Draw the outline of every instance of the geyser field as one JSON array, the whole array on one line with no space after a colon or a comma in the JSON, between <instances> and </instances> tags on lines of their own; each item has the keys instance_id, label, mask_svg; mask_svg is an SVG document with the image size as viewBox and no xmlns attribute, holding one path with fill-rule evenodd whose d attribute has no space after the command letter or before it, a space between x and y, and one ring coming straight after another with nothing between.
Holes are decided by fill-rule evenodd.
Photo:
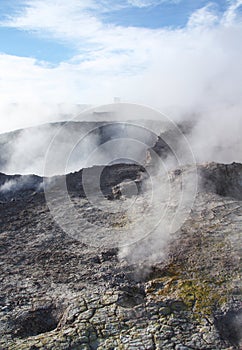
<instances>
[{"instance_id":1,"label":"geyser field","mask_svg":"<svg viewBox=\"0 0 242 350\"><path fill-rule=\"evenodd\" d=\"M205 121L189 116L176 124L146 107L123 104L117 104L83 113L81 120L41 125L0 135L0 220L1 224L0 243L1 264L0 305L0 349L121 349L164 349L189 350L240 349L242 345L241 276L241 236L242 166L238 153L228 146L229 140L225 138L221 146L218 137L207 141L205 155L201 151ZM239 138L234 138L234 144L238 144Z\"/></svg>"}]
</instances>

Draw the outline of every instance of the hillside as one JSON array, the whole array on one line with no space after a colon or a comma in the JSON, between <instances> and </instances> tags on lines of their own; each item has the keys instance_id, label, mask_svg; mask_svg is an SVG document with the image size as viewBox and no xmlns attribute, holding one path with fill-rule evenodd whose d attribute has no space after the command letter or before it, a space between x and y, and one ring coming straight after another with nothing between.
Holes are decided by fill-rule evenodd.
<instances>
[{"instance_id":1,"label":"hillside","mask_svg":"<svg viewBox=\"0 0 242 350\"><path fill-rule=\"evenodd\" d=\"M180 229L169 236L164 245L155 246L163 237L162 226L158 227L158 236L151 233L138 239L127 247L118 244L125 234L128 241L135 227L142 227L150 215L144 205L150 194L145 185L148 178L144 169L138 165L120 164L106 167L101 182L102 197L98 209L91 203L82 190L82 171L66 176L70 199L75 209L76 221L67 228L74 234L68 235L54 220L47 204L40 177L20 177L22 182L14 191L0 191L1 221L1 241L0 348L5 349L172 349L180 350L241 349L241 337L241 233L242 165L237 163L227 165L212 163L198 165L199 187L192 210ZM130 215L120 210L120 205L131 204L134 196L124 189L129 185L127 178L135 182L139 189L136 195L136 205L140 209ZM174 186L180 186L182 176L190 172L190 166L185 166L170 172ZM58 212L61 218L66 215L65 201L58 201ZM0 183L19 180L14 177L1 174ZM55 192L62 177L57 177L49 191ZM149 260L149 247L153 247L155 259ZM88 171L89 179L98 170L91 167ZM156 203L158 216L162 208L161 203ZM162 185L162 178L158 178L157 188ZM174 209L171 204L168 213Z\"/></svg>"}]
</instances>

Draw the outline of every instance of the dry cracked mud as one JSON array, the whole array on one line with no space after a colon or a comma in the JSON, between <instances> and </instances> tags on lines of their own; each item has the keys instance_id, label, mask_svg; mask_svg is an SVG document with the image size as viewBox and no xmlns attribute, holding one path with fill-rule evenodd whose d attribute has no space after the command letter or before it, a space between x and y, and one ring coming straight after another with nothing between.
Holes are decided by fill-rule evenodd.
<instances>
[{"instance_id":1,"label":"dry cracked mud","mask_svg":"<svg viewBox=\"0 0 242 350\"><path fill-rule=\"evenodd\" d=\"M198 166L200 185L191 211L180 229L170 237L162 254L156 254L156 260L147 267L146 258L133 261L120 256L118 247L99 243L103 234L109 240L132 230L132 220L142 223L142 215L131 217L118 212L107 213L92 206L81 189L81 172L67 175L67 185L72 203L83 219L76 223L81 236L67 235L55 221L47 205L44 193L41 187L42 177L31 177L30 186L0 194L0 218L1 222L0 245L0 289L0 349L59 349L161 349L190 350L241 349L242 314L241 309L241 239L242 217L241 213L242 187L242 165L234 163L229 165L211 163ZM131 196L117 196L117 186L124 186L123 181L128 178L142 185L145 169L136 165L119 164L107 168L101 187L103 192L102 205L116 206L133 200ZM179 184L181 175L187 172L190 167L183 167L171 173L175 182ZM132 245L131 253L150 243L151 236ZM141 190L136 199L142 204L146 199L146 192ZM15 178L1 173L0 185ZM59 203L59 211L64 215L65 210L64 203ZM86 234L95 239L95 244L89 244ZM83 222L93 224L89 227L82 226ZM162 209L157 202L157 212ZM58 178L55 184L58 188Z\"/></svg>"}]
</instances>

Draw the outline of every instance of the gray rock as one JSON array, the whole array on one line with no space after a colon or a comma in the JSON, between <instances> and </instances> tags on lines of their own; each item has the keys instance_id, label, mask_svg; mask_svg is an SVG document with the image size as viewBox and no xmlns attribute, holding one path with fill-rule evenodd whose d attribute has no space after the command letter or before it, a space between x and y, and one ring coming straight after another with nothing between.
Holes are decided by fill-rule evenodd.
<instances>
[{"instance_id":1,"label":"gray rock","mask_svg":"<svg viewBox=\"0 0 242 350\"><path fill-rule=\"evenodd\" d=\"M119 258L119 250L115 248L105 248L101 245L91 246L86 243L67 235L54 221L46 204L44 194L40 191L34 195L29 188L15 195L15 201L0 195L1 207L0 216L1 224L0 245L1 262L0 307L0 348L7 349L171 349L181 350L192 349L202 350L239 349L241 342L240 268L239 266L241 239L241 165L237 164L225 165L212 163L199 166L199 174L204 181L197 195L192 211L180 230L168 243L166 255L159 258L146 268L146 261L131 263L127 260ZM132 223L118 212L108 214L91 206L87 199L81 196L77 184L80 173L68 176L68 184L76 210L93 224L91 233L80 221L79 230L90 233L97 239L107 232L102 226L109 227L112 234L123 234L122 228L129 230ZM122 182L127 175L135 180L143 170L137 165L114 165L107 170L103 181L104 191L107 195L112 192L112 188ZM181 174L189 170L189 165L173 172L174 181L179 183ZM134 245L134 253L143 244L148 246L148 238ZM139 194L138 200L145 200L145 192ZM65 207L60 202L60 213L65 213ZM114 207L119 201L108 201ZM136 217L142 222L143 217Z\"/></svg>"}]
</instances>

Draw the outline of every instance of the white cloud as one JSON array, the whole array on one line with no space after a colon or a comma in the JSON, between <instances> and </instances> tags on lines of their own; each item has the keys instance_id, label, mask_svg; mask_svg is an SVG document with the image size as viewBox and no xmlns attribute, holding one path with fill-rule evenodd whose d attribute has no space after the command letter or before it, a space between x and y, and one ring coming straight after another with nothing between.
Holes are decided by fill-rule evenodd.
<instances>
[{"instance_id":1,"label":"white cloud","mask_svg":"<svg viewBox=\"0 0 242 350\"><path fill-rule=\"evenodd\" d=\"M141 8L144 7L148 7L152 5L152 1L146 0L128 0L128 3L132 5L133 6Z\"/></svg>"},{"instance_id":2,"label":"white cloud","mask_svg":"<svg viewBox=\"0 0 242 350\"><path fill-rule=\"evenodd\" d=\"M100 55L100 50L107 52L113 52L116 50L130 50L134 51L139 44L144 40L147 42L151 35L153 36L160 32L144 28L125 27L102 23L100 11L101 12L109 8L110 4L103 1L98 6L95 2L85 1L81 4L75 0L52 2L45 0L28 0L27 3L28 6L24 7L21 12L13 15L3 22L2 25L27 31L36 32L40 35L45 36L63 41L67 41L76 47L80 52L85 53L85 58L89 59L88 55L92 56ZM124 6L126 4L118 3L111 8L114 9ZM101 51L102 56L105 52Z\"/></svg>"},{"instance_id":3,"label":"white cloud","mask_svg":"<svg viewBox=\"0 0 242 350\"><path fill-rule=\"evenodd\" d=\"M230 5L228 9L224 14L223 19L223 23L226 25L230 25L234 23L237 19L238 14L237 13L238 8L241 6L242 6L242 0L237 0L233 1L230 0Z\"/></svg>"},{"instance_id":4,"label":"white cloud","mask_svg":"<svg viewBox=\"0 0 242 350\"><path fill-rule=\"evenodd\" d=\"M128 4L132 5L132 6L141 8L146 7L153 6L165 3L170 3L175 4L180 2L182 0L128 0Z\"/></svg>"},{"instance_id":5,"label":"white cloud","mask_svg":"<svg viewBox=\"0 0 242 350\"><path fill-rule=\"evenodd\" d=\"M195 27L200 27L202 26L207 27L215 24L219 21L219 17L216 13L216 11L214 7L214 4L210 3L204 7L199 9L193 13L190 17L188 22L188 26Z\"/></svg>"},{"instance_id":6,"label":"white cloud","mask_svg":"<svg viewBox=\"0 0 242 350\"><path fill-rule=\"evenodd\" d=\"M88 9L94 9L97 4L92 1L86 0L82 2L71 0L67 2L62 0L55 2L51 2L47 0L36 0L32 1L28 0L20 12L8 17L2 24L4 26L16 28L22 30L32 30L42 34L43 35L51 35L54 37L64 40L80 40L83 38L92 38L102 25L100 21L89 13L88 14Z\"/></svg>"},{"instance_id":7,"label":"white cloud","mask_svg":"<svg viewBox=\"0 0 242 350\"><path fill-rule=\"evenodd\" d=\"M22 126L55 119L59 110L56 106L60 103L74 104L78 103L99 104L112 102L113 96L119 96L125 101L141 103L172 112L172 116L184 113L198 112L208 118L204 124L204 129L215 144L221 141L221 132L213 139L217 122L220 129L230 130L235 142L241 136L242 86L242 72L241 68L242 56L242 27L238 11L239 1L231 2L226 12L222 15L216 12L216 7L209 5L193 13L185 27L180 29L154 29L116 26L105 24L97 14L106 9L105 0L98 4L93 1L78 2L70 0L67 5L66 1L53 2L43 1L28 1L28 8L8 19L7 25L24 30L37 31L42 35L46 35L75 44L79 51L77 55L70 60L51 67L32 58L17 57L4 54L0 55L0 88L1 100L0 105L1 131L12 129ZM13 101L19 104L13 106Z\"/></svg>"}]
</instances>

